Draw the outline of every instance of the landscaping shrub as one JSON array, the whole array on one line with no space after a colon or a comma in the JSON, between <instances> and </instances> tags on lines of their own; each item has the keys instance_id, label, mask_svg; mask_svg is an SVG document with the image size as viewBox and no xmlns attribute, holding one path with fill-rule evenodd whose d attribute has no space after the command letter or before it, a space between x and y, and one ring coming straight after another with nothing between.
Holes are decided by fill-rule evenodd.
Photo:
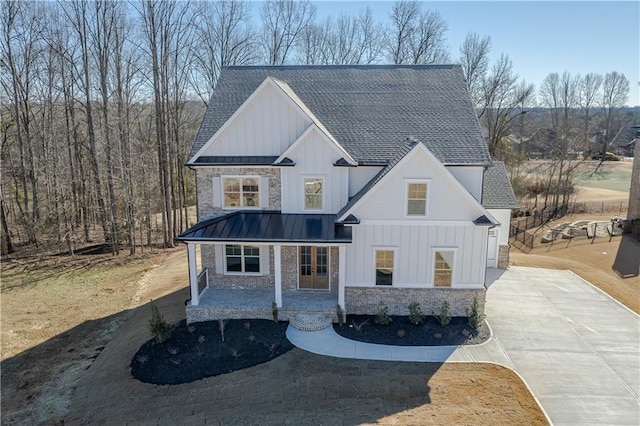
<instances>
[{"instance_id":1,"label":"landscaping shrub","mask_svg":"<svg viewBox=\"0 0 640 426\"><path fill-rule=\"evenodd\" d=\"M466 311L468 318L468 324L476 330L482 323L485 317L485 316L480 310L479 304L477 296L475 296L472 306L471 311L467 310Z\"/></svg>"},{"instance_id":2,"label":"landscaping shrub","mask_svg":"<svg viewBox=\"0 0 640 426\"><path fill-rule=\"evenodd\" d=\"M277 305L276 302L272 302L272 311L273 321L277 323L278 322L279 310Z\"/></svg>"},{"instance_id":3,"label":"landscaping shrub","mask_svg":"<svg viewBox=\"0 0 640 426\"><path fill-rule=\"evenodd\" d=\"M450 324L451 320L451 316L449 303L446 300L442 303L440 311L438 315L433 314L437 319L439 322L441 326L445 327Z\"/></svg>"},{"instance_id":4,"label":"landscaping shrub","mask_svg":"<svg viewBox=\"0 0 640 426\"><path fill-rule=\"evenodd\" d=\"M151 319L149 322L149 329L153 338L154 338L157 343L162 343L167 340L171 337L172 327L165 321L163 314L159 310L155 304L151 303L152 315Z\"/></svg>"},{"instance_id":5,"label":"landscaping shrub","mask_svg":"<svg viewBox=\"0 0 640 426\"><path fill-rule=\"evenodd\" d=\"M345 318L344 317L344 312L341 306L338 303L336 310L337 317L339 325L342 326L344 325Z\"/></svg>"},{"instance_id":6,"label":"landscaping shrub","mask_svg":"<svg viewBox=\"0 0 640 426\"><path fill-rule=\"evenodd\" d=\"M409 311L409 319L412 324L417 325L424 321L424 315L420 307L420 304L416 302L411 302L408 307Z\"/></svg>"},{"instance_id":7,"label":"landscaping shrub","mask_svg":"<svg viewBox=\"0 0 640 426\"><path fill-rule=\"evenodd\" d=\"M388 307L385 305L381 303L380 305L374 322L379 325L389 325L393 320L388 313Z\"/></svg>"}]
</instances>

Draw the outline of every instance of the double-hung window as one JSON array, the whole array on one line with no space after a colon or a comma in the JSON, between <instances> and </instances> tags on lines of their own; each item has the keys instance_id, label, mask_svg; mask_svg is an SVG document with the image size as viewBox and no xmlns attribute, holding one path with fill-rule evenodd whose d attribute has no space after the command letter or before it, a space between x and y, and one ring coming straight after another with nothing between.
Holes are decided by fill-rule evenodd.
<instances>
[{"instance_id":1,"label":"double-hung window","mask_svg":"<svg viewBox=\"0 0 640 426\"><path fill-rule=\"evenodd\" d=\"M385 285L389 286L393 284L394 260L394 250L384 249L375 249L375 285Z\"/></svg>"},{"instance_id":2,"label":"double-hung window","mask_svg":"<svg viewBox=\"0 0 640 426\"><path fill-rule=\"evenodd\" d=\"M260 249L258 246L238 245L225 245L226 268L226 272L239 273L260 273Z\"/></svg>"},{"instance_id":3,"label":"double-hung window","mask_svg":"<svg viewBox=\"0 0 640 426\"><path fill-rule=\"evenodd\" d=\"M406 190L407 198L407 203L406 208L407 216L426 216L427 212L427 189L428 185L427 182L421 181L423 182L408 182Z\"/></svg>"},{"instance_id":4,"label":"double-hung window","mask_svg":"<svg viewBox=\"0 0 640 426\"><path fill-rule=\"evenodd\" d=\"M304 178L304 206L305 210L323 210L323 195L324 179L320 177L310 177L308 178Z\"/></svg>"},{"instance_id":5,"label":"double-hung window","mask_svg":"<svg viewBox=\"0 0 640 426\"><path fill-rule=\"evenodd\" d=\"M454 250L436 250L434 253L434 277L433 282L435 287L450 287L452 283L454 260Z\"/></svg>"},{"instance_id":6,"label":"double-hung window","mask_svg":"<svg viewBox=\"0 0 640 426\"><path fill-rule=\"evenodd\" d=\"M260 179L257 177L223 177L224 206L226 208L255 208L260 207L259 195L259 183Z\"/></svg>"}]
</instances>

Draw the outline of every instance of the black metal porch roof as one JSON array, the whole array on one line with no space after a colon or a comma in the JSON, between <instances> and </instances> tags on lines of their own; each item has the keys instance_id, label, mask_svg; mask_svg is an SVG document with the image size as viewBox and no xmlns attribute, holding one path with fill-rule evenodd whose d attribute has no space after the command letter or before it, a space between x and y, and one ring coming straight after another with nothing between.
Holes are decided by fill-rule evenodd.
<instances>
[{"instance_id":1,"label":"black metal porch roof","mask_svg":"<svg viewBox=\"0 0 640 426\"><path fill-rule=\"evenodd\" d=\"M186 242L210 241L263 242L302 243L352 243L351 229L341 224L336 224L336 215L330 214L283 214L279 211L239 211L204 221L193 226L176 239Z\"/></svg>"}]
</instances>

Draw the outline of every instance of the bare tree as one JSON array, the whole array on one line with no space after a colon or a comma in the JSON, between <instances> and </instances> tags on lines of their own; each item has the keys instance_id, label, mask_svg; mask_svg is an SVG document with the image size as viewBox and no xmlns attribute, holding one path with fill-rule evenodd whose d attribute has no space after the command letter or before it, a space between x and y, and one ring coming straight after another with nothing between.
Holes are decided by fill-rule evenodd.
<instances>
[{"instance_id":1,"label":"bare tree","mask_svg":"<svg viewBox=\"0 0 640 426\"><path fill-rule=\"evenodd\" d=\"M481 38L477 33L469 32L466 37L460 48L460 62L467 82L467 86L475 106L477 108L482 105L482 82L489 68L489 55L491 48L491 40L489 36L485 36Z\"/></svg>"},{"instance_id":2,"label":"bare tree","mask_svg":"<svg viewBox=\"0 0 640 426\"><path fill-rule=\"evenodd\" d=\"M194 60L194 73L191 77L191 83L199 97L207 104L222 68L232 65L243 65L253 63L257 58L257 51L256 34L252 25L250 4L246 2L237 0L228 1L203 2L200 6L196 28L197 33L195 47L192 52Z\"/></svg>"},{"instance_id":3,"label":"bare tree","mask_svg":"<svg viewBox=\"0 0 640 426\"><path fill-rule=\"evenodd\" d=\"M448 62L449 54L446 45L445 34L448 28L446 23L439 13L434 11L421 12L420 2L400 0L394 3L390 16L391 22L389 29L387 30L386 49L388 60L395 64L435 64Z\"/></svg>"},{"instance_id":4,"label":"bare tree","mask_svg":"<svg viewBox=\"0 0 640 426\"><path fill-rule=\"evenodd\" d=\"M269 0L264 5L262 9L262 46L266 60L269 65L282 65L286 63L290 54L304 30L314 20L316 8L307 0L298 1L292 0Z\"/></svg>"},{"instance_id":5,"label":"bare tree","mask_svg":"<svg viewBox=\"0 0 640 426\"><path fill-rule=\"evenodd\" d=\"M600 96L599 92L602 85L603 78L601 75L593 73L588 73L580 80L578 95L580 107L582 111L582 120L583 124L582 129L582 147L583 151L587 151L589 147L589 141L591 130L590 122L591 118L591 110L596 104Z\"/></svg>"},{"instance_id":6,"label":"bare tree","mask_svg":"<svg viewBox=\"0 0 640 426\"><path fill-rule=\"evenodd\" d=\"M629 81L625 75L615 71L606 74L603 81L602 98L601 104L604 111L604 117L603 128L604 132L601 162L604 160L610 141L615 137L614 124L617 109L625 105L628 100L629 92Z\"/></svg>"}]
</instances>

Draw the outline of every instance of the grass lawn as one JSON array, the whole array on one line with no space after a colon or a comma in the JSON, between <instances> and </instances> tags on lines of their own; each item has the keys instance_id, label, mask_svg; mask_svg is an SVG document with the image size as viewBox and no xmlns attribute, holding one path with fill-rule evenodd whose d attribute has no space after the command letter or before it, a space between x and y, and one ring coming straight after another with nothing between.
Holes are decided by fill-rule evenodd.
<instances>
[{"instance_id":1,"label":"grass lawn","mask_svg":"<svg viewBox=\"0 0 640 426\"><path fill-rule=\"evenodd\" d=\"M628 192L631 180L632 162L627 161L621 162L604 162L601 168L597 173L592 173L598 162L589 162L584 166L579 168L579 172L576 175L576 184L583 187L611 190L615 191Z\"/></svg>"}]
</instances>

